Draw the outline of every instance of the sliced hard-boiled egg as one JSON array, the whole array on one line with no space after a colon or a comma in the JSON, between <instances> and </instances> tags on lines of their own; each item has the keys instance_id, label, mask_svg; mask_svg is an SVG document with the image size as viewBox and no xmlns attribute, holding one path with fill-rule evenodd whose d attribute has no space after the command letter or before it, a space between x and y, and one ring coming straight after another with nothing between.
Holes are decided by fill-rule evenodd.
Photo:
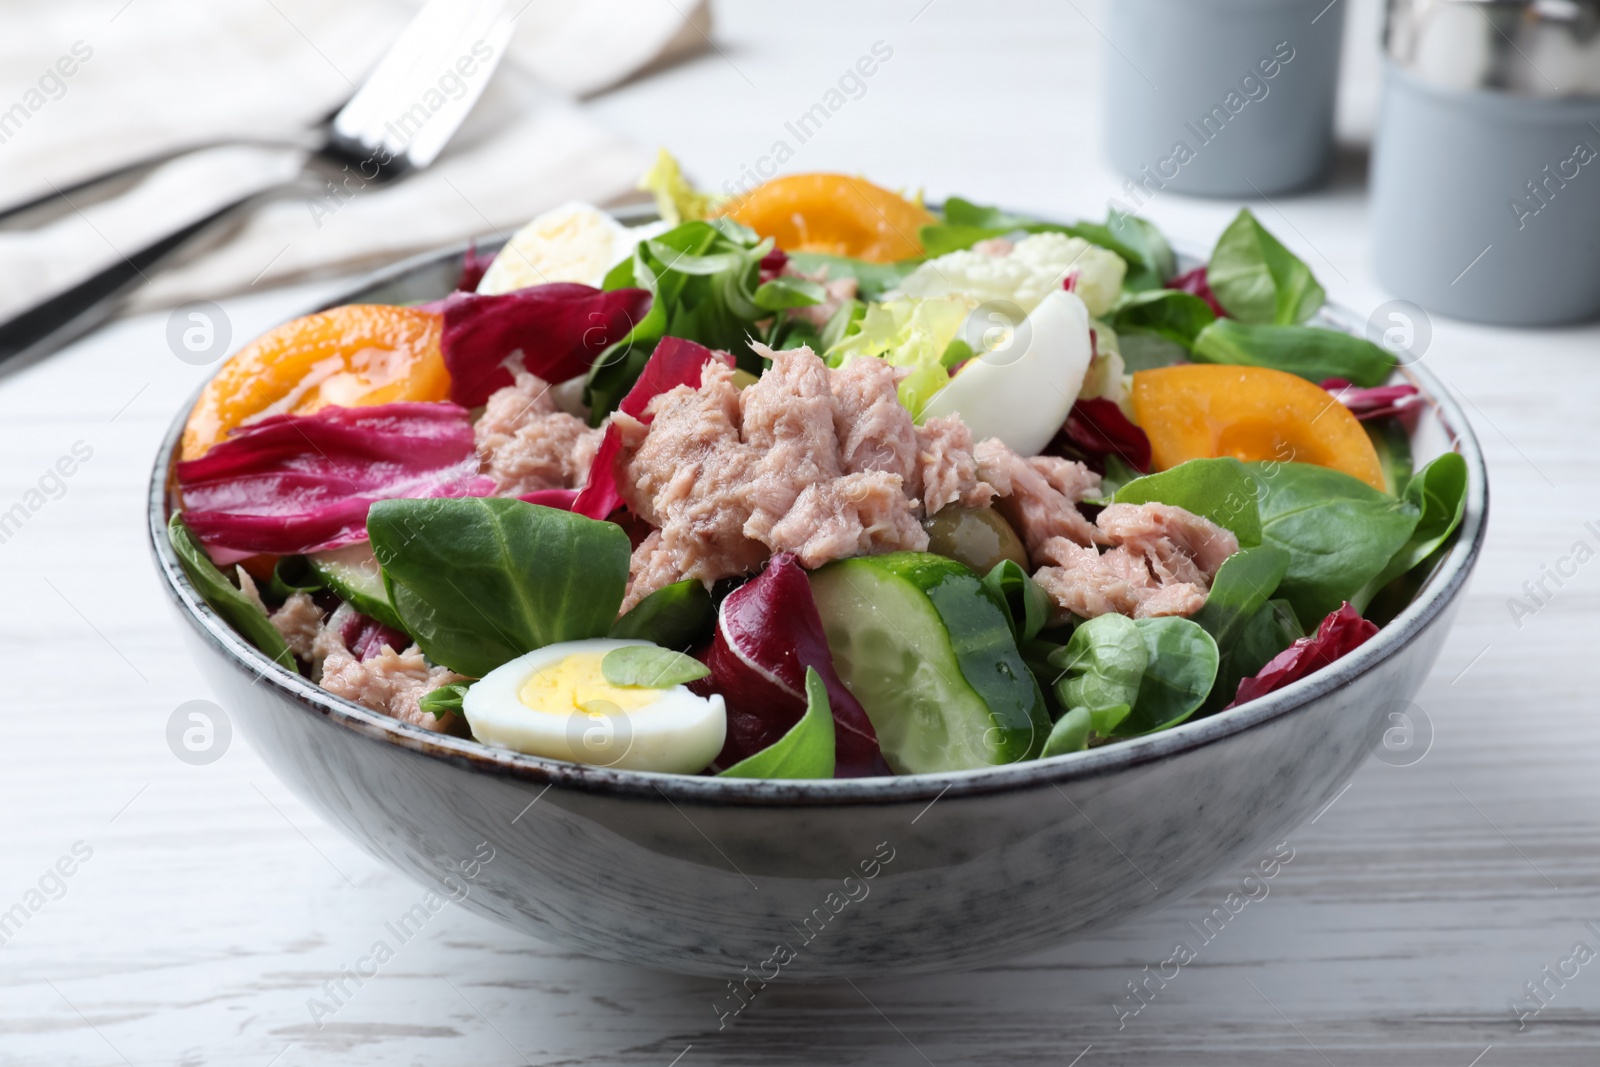
<instances>
[{"instance_id":1,"label":"sliced hard-boiled egg","mask_svg":"<svg viewBox=\"0 0 1600 1067\"><path fill-rule=\"evenodd\" d=\"M663 688L612 685L601 671L606 654L621 647L652 645L644 641L594 639L555 644L530 652L493 670L467 690L462 709L477 741L533 755L632 770L693 774L705 769L723 748L726 729L726 710L722 696L700 697L681 684Z\"/></svg>"},{"instance_id":2,"label":"sliced hard-boiled egg","mask_svg":"<svg viewBox=\"0 0 1600 1067\"><path fill-rule=\"evenodd\" d=\"M1077 294L1059 290L1048 295L1024 318L993 302L978 307L969 321L975 355L960 368L948 384L926 403L922 418L957 414L968 425L976 442L996 436L1021 456L1039 455L1064 424L1082 386L1093 355L1088 310Z\"/></svg>"},{"instance_id":3,"label":"sliced hard-boiled egg","mask_svg":"<svg viewBox=\"0 0 1600 1067\"><path fill-rule=\"evenodd\" d=\"M570 202L539 215L515 233L495 257L476 289L479 294L499 294L551 282L574 282L598 287L611 267L631 255L638 241L658 234L666 228L661 224L632 228L621 225L607 213L588 203Z\"/></svg>"}]
</instances>

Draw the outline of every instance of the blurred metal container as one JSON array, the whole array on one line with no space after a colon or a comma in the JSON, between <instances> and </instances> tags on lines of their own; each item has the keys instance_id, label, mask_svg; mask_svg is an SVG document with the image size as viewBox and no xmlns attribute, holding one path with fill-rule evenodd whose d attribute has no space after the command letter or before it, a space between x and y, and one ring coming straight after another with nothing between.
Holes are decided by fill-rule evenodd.
<instances>
[{"instance_id":1,"label":"blurred metal container","mask_svg":"<svg viewBox=\"0 0 1600 1067\"><path fill-rule=\"evenodd\" d=\"M1146 198L1163 189L1189 194L1242 197L1280 193L1311 185L1326 174L1332 159L1334 106L1346 2L1339 0L1112 0L1104 6L1105 48L1102 55L1105 139L1111 163L1131 178L1129 195Z\"/></svg>"},{"instance_id":2,"label":"blurred metal container","mask_svg":"<svg viewBox=\"0 0 1600 1067\"><path fill-rule=\"evenodd\" d=\"M1371 166L1376 277L1394 294L1446 315L1500 325L1553 325L1600 317L1600 0L1390 0L1385 42L1386 82Z\"/></svg>"}]
</instances>

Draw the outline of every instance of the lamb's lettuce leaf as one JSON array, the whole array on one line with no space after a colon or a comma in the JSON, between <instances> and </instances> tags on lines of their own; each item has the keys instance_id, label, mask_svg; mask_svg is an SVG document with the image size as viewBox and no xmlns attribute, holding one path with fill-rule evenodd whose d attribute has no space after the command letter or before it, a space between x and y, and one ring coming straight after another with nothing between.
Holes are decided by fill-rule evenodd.
<instances>
[{"instance_id":1,"label":"lamb's lettuce leaf","mask_svg":"<svg viewBox=\"0 0 1600 1067\"><path fill-rule=\"evenodd\" d=\"M391 601L424 653L432 660L466 676L480 677L511 659L548 644L607 635L625 592L631 546L621 527L568 512L505 498L383 500L373 505L366 523Z\"/></svg>"},{"instance_id":2,"label":"lamb's lettuce leaf","mask_svg":"<svg viewBox=\"0 0 1600 1067\"><path fill-rule=\"evenodd\" d=\"M835 727L826 686L815 669L807 666L805 676L806 710L800 720L773 744L720 772L720 776L742 778L793 779L833 778L835 770Z\"/></svg>"}]
</instances>

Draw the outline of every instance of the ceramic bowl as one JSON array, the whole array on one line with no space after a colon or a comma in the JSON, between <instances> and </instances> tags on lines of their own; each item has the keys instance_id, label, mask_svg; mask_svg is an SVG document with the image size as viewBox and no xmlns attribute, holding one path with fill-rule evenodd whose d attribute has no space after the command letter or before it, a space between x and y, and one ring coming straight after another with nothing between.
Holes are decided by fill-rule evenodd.
<instances>
[{"instance_id":1,"label":"ceramic bowl","mask_svg":"<svg viewBox=\"0 0 1600 1067\"><path fill-rule=\"evenodd\" d=\"M205 605L185 577L166 539L171 465L187 411L178 414L154 464L148 523L157 567L215 695L274 771L324 818L369 852L463 907L554 944L599 958L745 982L879 977L967 969L1102 930L1181 896L1284 835L1330 800L1398 719L1436 660L1483 542L1487 502L1484 461L1462 411L1427 370L1415 365L1403 371L1431 400L1413 441L1418 464L1451 447L1468 460L1470 490L1460 531L1414 601L1367 643L1332 666L1263 699L1161 733L1056 758L969 772L880 779L781 782L623 772L517 754L423 731L336 697L264 658ZM402 263L330 303L401 302L437 298L457 279L463 248Z\"/></svg>"}]
</instances>

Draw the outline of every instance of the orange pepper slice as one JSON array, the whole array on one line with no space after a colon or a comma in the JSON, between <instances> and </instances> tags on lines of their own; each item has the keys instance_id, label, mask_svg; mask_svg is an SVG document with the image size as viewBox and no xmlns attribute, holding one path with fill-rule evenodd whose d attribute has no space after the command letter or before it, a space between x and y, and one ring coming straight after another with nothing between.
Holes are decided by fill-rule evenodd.
<instances>
[{"instance_id":1,"label":"orange pepper slice","mask_svg":"<svg viewBox=\"0 0 1600 1067\"><path fill-rule=\"evenodd\" d=\"M206 386L187 423L182 440L182 459L196 459L246 420L266 414L309 414L327 405L366 406L403 401L439 401L448 398L450 381L441 350L442 316L435 311L384 305L347 305L297 319L267 332L237 353Z\"/></svg>"},{"instance_id":2,"label":"orange pepper slice","mask_svg":"<svg viewBox=\"0 0 1600 1067\"><path fill-rule=\"evenodd\" d=\"M1380 460L1363 426L1343 404L1314 383L1281 371L1243 366L1191 364L1146 370L1133 374L1132 404L1137 421L1150 439L1153 465L1162 471L1191 459L1233 456L1243 461L1307 462L1340 471L1387 492Z\"/></svg>"},{"instance_id":3,"label":"orange pepper slice","mask_svg":"<svg viewBox=\"0 0 1600 1067\"><path fill-rule=\"evenodd\" d=\"M885 263L924 255L919 229L937 220L925 208L863 179L839 174L817 173L785 176L768 181L727 206L723 213L765 237L772 237L780 249L791 252L817 252Z\"/></svg>"}]
</instances>

